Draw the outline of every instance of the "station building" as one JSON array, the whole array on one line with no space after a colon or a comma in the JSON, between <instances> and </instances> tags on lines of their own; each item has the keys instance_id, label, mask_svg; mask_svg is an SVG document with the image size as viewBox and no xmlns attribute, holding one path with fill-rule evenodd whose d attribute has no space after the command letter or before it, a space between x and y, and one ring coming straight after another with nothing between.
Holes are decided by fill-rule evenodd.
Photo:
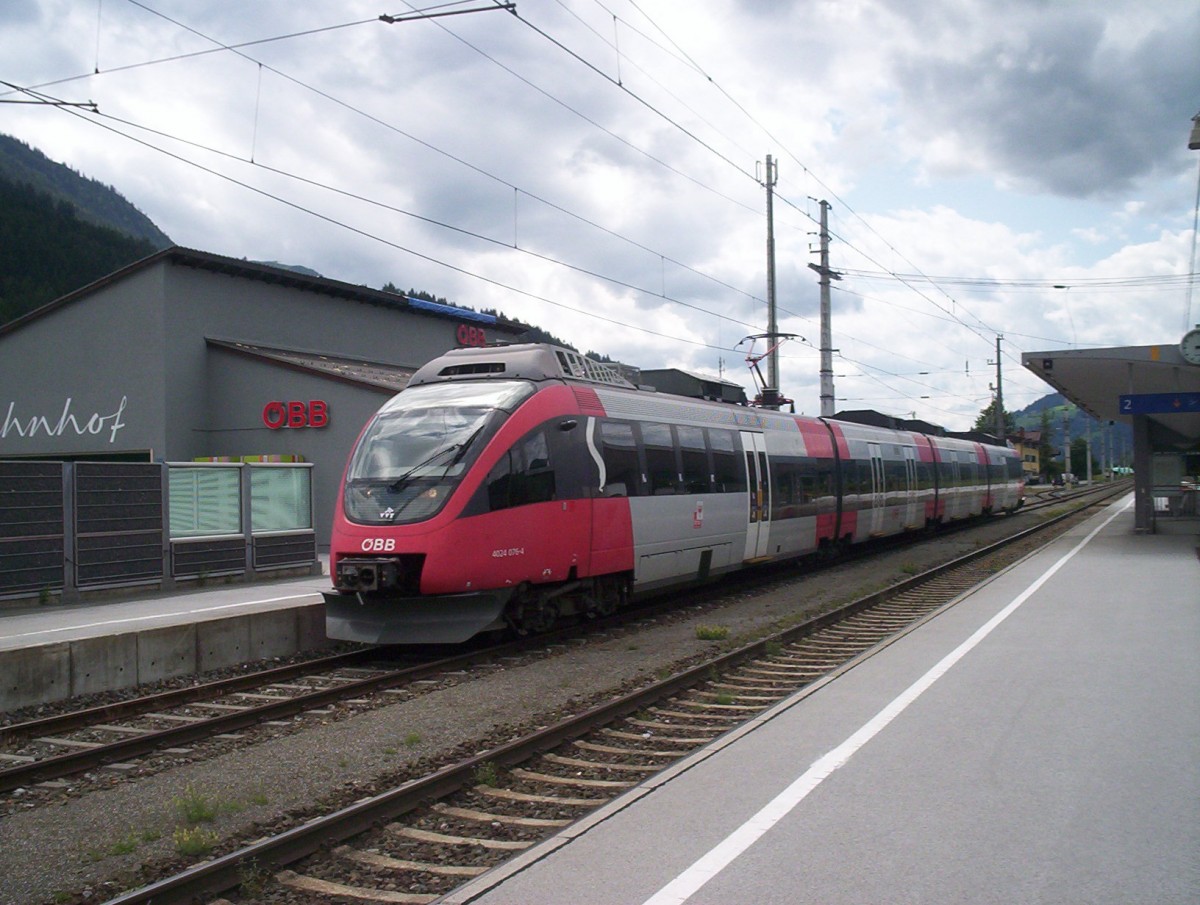
<instances>
[{"instance_id":1,"label":"station building","mask_svg":"<svg viewBox=\"0 0 1200 905\"><path fill-rule=\"evenodd\" d=\"M1135 491L1135 529L1141 533L1183 533L1200 535L1200 326L1185 333L1180 341L1145 346L1029 352L1022 355L1022 365L1061 392L1090 416L1104 422L1121 422L1132 426Z\"/></svg>"},{"instance_id":2,"label":"station building","mask_svg":"<svg viewBox=\"0 0 1200 905\"><path fill-rule=\"evenodd\" d=\"M318 550L327 549L338 484L349 450L366 421L421 365L452 347L518 340L524 329L489 315L262 264L172 246L0 327L0 461L155 462L215 462L305 463L311 483L311 524Z\"/></svg>"}]
</instances>

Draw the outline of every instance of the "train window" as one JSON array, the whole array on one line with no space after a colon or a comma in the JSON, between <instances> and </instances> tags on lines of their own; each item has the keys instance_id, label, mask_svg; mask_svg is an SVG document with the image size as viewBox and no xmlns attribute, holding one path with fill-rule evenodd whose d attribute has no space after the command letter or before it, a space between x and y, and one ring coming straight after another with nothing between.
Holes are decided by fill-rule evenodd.
<instances>
[{"instance_id":1,"label":"train window","mask_svg":"<svg viewBox=\"0 0 1200 905\"><path fill-rule=\"evenodd\" d=\"M902 502L904 493L910 489L907 469L904 460L890 460L885 462L883 468L885 481L885 485L882 489L885 493L890 494L889 504Z\"/></svg>"},{"instance_id":2,"label":"train window","mask_svg":"<svg viewBox=\"0 0 1200 905\"><path fill-rule=\"evenodd\" d=\"M835 497L833 487L833 469L831 461L812 457L803 457L795 460L792 480L794 485L792 491L796 505L795 514L805 516L813 515L823 511L832 511L835 507Z\"/></svg>"},{"instance_id":3,"label":"train window","mask_svg":"<svg viewBox=\"0 0 1200 905\"><path fill-rule=\"evenodd\" d=\"M608 420L599 422L599 438L600 452L605 468L604 485L600 488L602 496L637 496L642 494L642 471L639 461L636 439L632 424Z\"/></svg>"},{"instance_id":4,"label":"train window","mask_svg":"<svg viewBox=\"0 0 1200 905\"><path fill-rule=\"evenodd\" d=\"M641 424L641 430L646 459L648 481L650 495L670 495L679 492L679 468L677 464L675 446L670 425L650 422Z\"/></svg>"},{"instance_id":5,"label":"train window","mask_svg":"<svg viewBox=\"0 0 1200 905\"><path fill-rule=\"evenodd\" d=\"M778 520L798 517L802 515L803 491L802 466L800 458L773 456L770 463L772 501L771 520Z\"/></svg>"},{"instance_id":6,"label":"train window","mask_svg":"<svg viewBox=\"0 0 1200 905\"><path fill-rule=\"evenodd\" d=\"M956 486L956 481L955 470L953 462L944 458L936 464L938 485L943 491Z\"/></svg>"},{"instance_id":7,"label":"train window","mask_svg":"<svg viewBox=\"0 0 1200 905\"><path fill-rule=\"evenodd\" d=\"M1003 484L1005 479L1005 467L1003 461L997 461L993 462L989 461L987 468L988 480L990 485L995 486Z\"/></svg>"},{"instance_id":8,"label":"train window","mask_svg":"<svg viewBox=\"0 0 1200 905\"><path fill-rule=\"evenodd\" d=\"M848 497L854 497L854 505L850 508L861 508L858 496L868 496L874 492L874 480L871 460L867 459L847 460L845 469L846 485L845 492Z\"/></svg>"},{"instance_id":9,"label":"train window","mask_svg":"<svg viewBox=\"0 0 1200 905\"><path fill-rule=\"evenodd\" d=\"M549 446L544 430L538 429L519 441L506 453L492 470L487 479L487 490L490 509L493 511L555 499L555 476L550 459Z\"/></svg>"},{"instance_id":10,"label":"train window","mask_svg":"<svg viewBox=\"0 0 1200 905\"><path fill-rule=\"evenodd\" d=\"M917 489L924 491L935 488L934 479L933 463L919 461L916 463Z\"/></svg>"},{"instance_id":11,"label":"train window","mask_svg":"<svg viewBox=\"0 0 1200 905\"><path fill-rule=\"evenodd\" d=\"M962 482L964 486L975 486L983 483L983 476L978 462L972 454L962 453L963 460L960 465L960 473L962 476Z\"/></svg>"},{"instance_id":12,"label":"train window","mask_svg":"<svg viewBox=\"0 0 1200 905\"><path fill-rule=\"evenodd\" d=\"M676 430L680 450L684 493L708 493L711 489L711 472L703 428L682 426L678 426Z\"/></svg>"},{"instance_id":13,"label":"train window","mask_svg":"<svg viewBox=\"0 0 1200 905\"><path fill-rule=\"evenodd\" d=\"M740 459L736 437L732 431L710 428L707 430L713 463L713 490L717 492L739 493L747 491L745 469Z\"/></svg>"}]
</instances>

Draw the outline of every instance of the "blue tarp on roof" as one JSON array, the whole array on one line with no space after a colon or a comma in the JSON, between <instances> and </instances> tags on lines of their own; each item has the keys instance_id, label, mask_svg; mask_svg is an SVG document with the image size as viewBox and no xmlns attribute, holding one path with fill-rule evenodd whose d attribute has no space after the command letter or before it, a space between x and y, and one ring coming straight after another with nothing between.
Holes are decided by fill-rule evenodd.
<instances>
[{"instance_id":1,"label":"blue tarp on roof","mask_svg":"<svg viewBox=\"0 0 1200 905\"><path fill-rule=\"evenodd\" d=\"M413 297L404 296L411 307L436 313L453 316L461 319L474 321L493 325L497 323L496 316L477 312L472 310L451 305L433 302Z\"/></svg>"}]
</instances>

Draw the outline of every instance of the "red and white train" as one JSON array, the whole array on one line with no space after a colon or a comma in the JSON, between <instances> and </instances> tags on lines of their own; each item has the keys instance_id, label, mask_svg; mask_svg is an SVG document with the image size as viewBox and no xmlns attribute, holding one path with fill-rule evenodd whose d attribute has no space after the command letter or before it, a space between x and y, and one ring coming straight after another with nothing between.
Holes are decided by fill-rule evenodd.
<instances>
[{"instance_id":1,"label":"red and white train","mask_svg":"<svg viewBox=\"0 0 1200 905\"><path fill-rule=\"evenodd\" d=\"M526 344L453 350L418 369L406 389L387 402L362 431L347 467L333 524L330 562L334 589L326 594L327 632L330 638L385 644L459 642L491 629L545 630L562 614L609 614L636 594L713 578L754 564L798 557L983 514L1015 511L1023 501L1022 463L1014 450L961 438L931 435L659 393L630 384L613 369L554 345Z\"/></svg>"}]
</instances>

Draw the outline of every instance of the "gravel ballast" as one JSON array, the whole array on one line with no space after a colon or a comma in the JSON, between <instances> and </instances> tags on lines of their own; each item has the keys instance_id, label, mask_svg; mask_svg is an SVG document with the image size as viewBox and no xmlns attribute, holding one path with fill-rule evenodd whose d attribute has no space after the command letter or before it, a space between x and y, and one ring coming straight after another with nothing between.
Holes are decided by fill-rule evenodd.
<instances>
[{"instance_id":1,"label":"gravel ballast","mask_svg":"<svg viewBox=\"0 0 1200 905\"><path fill-rule=\"evenodd\" d=\"M649 682L718 647L740 646L784 620L792 621L883 588L1034 523L1036 514L997 519L903 549L750 590L729 583L720 603L682 609L670 616L583 642L563 645L538 658L524 658L394 704L342 717L334 713L299 717L306 729L82 794L67 787L53 803L22 807L18 790L0 824L0 905L102 901L153 878L164 865L187 863L176 854L175 831L185 826L180 803L200 799L214 806L213 820L197 825L216 835L216 855L312 815L344 805L444 763L477 754L528 729L554 721L564 713ZM696 626L727 626L730 638L720 645L696 638Z\"/></svg>"}]
</instances>

